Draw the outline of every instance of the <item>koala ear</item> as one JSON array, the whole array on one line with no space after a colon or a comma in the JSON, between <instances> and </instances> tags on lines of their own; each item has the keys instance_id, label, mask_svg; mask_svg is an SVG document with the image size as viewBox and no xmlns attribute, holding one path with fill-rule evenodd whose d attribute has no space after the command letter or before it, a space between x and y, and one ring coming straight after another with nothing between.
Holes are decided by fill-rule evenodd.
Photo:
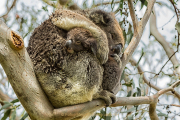
<instances>
[{"instance_id":1,"label":"koala ear","mask_svg":"<svg viewBox=\"0 0 180 120\"><path fill-rule=\"evenodd\" d=\"M83 45L87 48L90 48L94 55L98 54L97 53L97 42L95 38L89 38L85 41L85 45Z\"/></svg>"},{"instance_id":2,"label":"koala ear","mask_svg":"<svg viewBox=\"0 0 180 120\"><path fill-rule=\"evenodd\" d=\"M104 11L100 10L95 10L89 14L91 15L89 16L91 20L97 24L102 24L106 25L110 23L112 20L111 16L109 15L111 14Z\"/></svg>"}]
</instances>

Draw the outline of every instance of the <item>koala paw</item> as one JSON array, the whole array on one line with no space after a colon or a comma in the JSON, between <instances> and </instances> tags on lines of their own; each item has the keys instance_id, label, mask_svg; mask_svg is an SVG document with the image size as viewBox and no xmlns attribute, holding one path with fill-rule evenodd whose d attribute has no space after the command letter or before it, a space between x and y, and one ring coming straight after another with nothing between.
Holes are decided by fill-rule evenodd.
<instances>
[{"instance_id":1,"label":"koala paw","mask_svg":"<svg viewBox=\"0 0 180 120\"><path fill-rule=\"evenodd\" d=\"M111 57L113 57L114 60L121 66L122 63L121 62L120 56L116 54L112 54Z\"/></svg>"},{"instance_id":2,"label":"koala paw","mask_svg":"<svg viewBox=\"0 0 180 120\"><path fill-rule=\"evenodd\" d=\"M116 96L112 93L106 90L101 90L103 91L100 91L96 97L97 100L99 98L104 100L106 104L107 107L116 102Z\"/></svg>"},{"instance_id":3,"label":"koala paw","mask_svg":"<svg viewBox=\"0 0 180 120\"><path fill-rule=\"evenodd\" d=\"M105 64L106 63L108 59L108 55L109 51L108 46L106 50L105 46L104 48L105 44L103 47L99 47L99 50L98 50L96 55L101 64Z\"/></svg>"}]
</instances>

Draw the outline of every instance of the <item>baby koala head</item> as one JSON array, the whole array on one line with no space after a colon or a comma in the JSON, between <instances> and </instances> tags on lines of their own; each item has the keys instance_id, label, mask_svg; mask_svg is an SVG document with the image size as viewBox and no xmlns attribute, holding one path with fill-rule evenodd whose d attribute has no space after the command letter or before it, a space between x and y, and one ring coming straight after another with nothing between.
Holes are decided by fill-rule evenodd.
<instances>
[{"instance_id":1,"label":"baby koala head","mask_svg":"<svg viewBox=\"0 0 180 120\"><path fill-rule=\"evenodd\" d=\"M67 34L67 39L66 44L67 52L72 53L82 51L90 50L96 55L97 48L96 44L96 40L93 36L89 30L82 28L74 28L70 30Z\"/></svg>"},{"instance_id":2,"label":"baby koala head","mask_svg":"<svg viewBox=\"0 0 180 120\"><path fill-rule=\"evenodd\" d=\"M115 54L121 56L122 52L122 49L123 47L121 43L119 44L118 44L111 46L110 51L110 56L113 57L114 57Z\"/></svg>"}]
</instances>

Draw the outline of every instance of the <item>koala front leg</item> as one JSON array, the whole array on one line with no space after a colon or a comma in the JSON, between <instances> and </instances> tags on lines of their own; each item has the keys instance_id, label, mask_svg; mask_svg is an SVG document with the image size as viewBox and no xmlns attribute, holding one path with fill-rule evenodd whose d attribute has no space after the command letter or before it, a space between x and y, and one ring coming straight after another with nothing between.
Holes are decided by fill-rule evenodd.
<instances>
[{"instance_id":1,"label":"koala front leg","mask_svg":"<svg viewBox=\"0 0 180 120\"><path fill-rule=\"evenodd\" d=\"M106 35L104 31L103 31L96 25L91 21L84 16L69 10L57 10L51 17L52 23L56 26L63 29L68 31L74 28L79 27L84 28L90 31L95 38L96 38L97 42L96 41L97 47L96 56L100 62L102 64L106 63L108 59L109 48L108 45L108 40Z\"/></svg>"},{"instance_id":2,"label":"koala front leg","mask_svg":"<svg viewBox=\"0 0 180 120\"><path fill-rule=\"evenodd\" d=\"M112 93L106 90L103 90L97 93L93 96L93 99L103 99L105 102L107 107L116 102L116 96Z\"/></svg>"}]
</instances>

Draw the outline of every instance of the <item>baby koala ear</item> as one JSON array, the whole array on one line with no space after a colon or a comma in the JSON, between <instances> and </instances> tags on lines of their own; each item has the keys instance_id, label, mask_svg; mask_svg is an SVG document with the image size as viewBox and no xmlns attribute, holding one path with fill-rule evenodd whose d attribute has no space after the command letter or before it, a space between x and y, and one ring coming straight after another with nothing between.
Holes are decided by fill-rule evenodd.
<instances>
[{"instance_id":1,"label":"baby koala ear","mask_svg":"<svg viewBox=\"0 0 180 120\"><path fill-rule=\"evenodd\" d=\"M88 38L85 42L85 48L87 48L91 49L91 50L96 57L97 51L97 40L94 38Z\"/></svg>"}]
</instances>

